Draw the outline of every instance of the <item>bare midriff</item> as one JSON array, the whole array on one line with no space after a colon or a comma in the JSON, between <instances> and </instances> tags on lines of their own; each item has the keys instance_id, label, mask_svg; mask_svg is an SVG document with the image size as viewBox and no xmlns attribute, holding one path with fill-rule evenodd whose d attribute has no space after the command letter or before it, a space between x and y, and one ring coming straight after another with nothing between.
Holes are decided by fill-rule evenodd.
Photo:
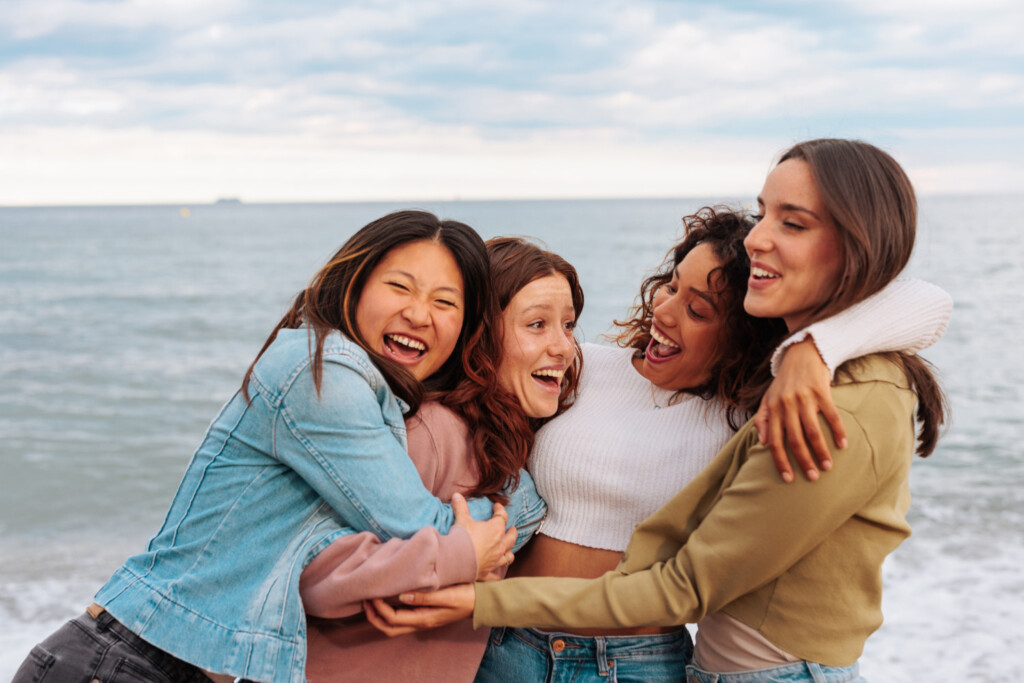
<instances>
[{"instance_id":1,"label":"bare midriff","mask_svg":"<svg viewBox=\"0 0 1024 683\"><path fill-rule=\"evenodd\" d=\"M560 540L538 533L517 556L507 576L524 577L531 576L596 578L615 568L621 559L622 553L617 551L593 548ZM646 635L673 632L682 627L636 627L615 629L558 629L562 632L585 636Z\"/></svg>"}]
</instances>

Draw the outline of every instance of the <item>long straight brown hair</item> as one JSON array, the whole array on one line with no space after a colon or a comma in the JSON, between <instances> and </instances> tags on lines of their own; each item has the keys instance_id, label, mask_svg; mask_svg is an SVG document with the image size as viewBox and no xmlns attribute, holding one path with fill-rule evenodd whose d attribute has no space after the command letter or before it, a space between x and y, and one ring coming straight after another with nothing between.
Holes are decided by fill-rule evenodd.
<instances>
[{"instance_id":1,"label":"long straight brown hair","mask_svg":"<svg viewBox=\"0 0 1024 683\"><path fill-rule=\"evenodd\" d=\"M307 287L296 296L292 306L272 331L243 378L242 391L247 396L249 379L259 359L275 340L280 330L308 327L310 338L311 369L318 394L321 386L324 342L329 334L339 331L362 348L382 373L394 393L410 405L409 417L418 409L424 390L445 391L452 390L463 376L463 354L484 321L494 317L494 304L489 285L489 265L483 241L471 227L459 222L439 219L429 212L407 210L389 214L371 222L352 235L314 276ZM431 241L445 246L453 257L463 278L464 318L460 334L452 354L432 376L422 383L402 367L368 346L356 324L356 309L369 275L393 248L418 241Z\"/></svg>"},{"instance_id":2,"label":"long straight brown hair","mask_svg":"<svg viewBox=\"0 0 1024 683\"><path fill-rule=\"evenodd\" d=\"M889 154L874 146L858 140L832 139L817 139L796 144L781 156L779 163L794 159L807 163L823 201L840 235L843 257L839 280L835 290L812 315L810 322L828 317L874 294L897 277L909 261L915 243L917 204L912 184L902 168ZM910 386L918 395L917 419L920 424L918 454L925 457L934 451L941 427L948 417L948 404L930 365L918 356L900 352L891 355L902 364Z\"/></svg>"}]
</instances>

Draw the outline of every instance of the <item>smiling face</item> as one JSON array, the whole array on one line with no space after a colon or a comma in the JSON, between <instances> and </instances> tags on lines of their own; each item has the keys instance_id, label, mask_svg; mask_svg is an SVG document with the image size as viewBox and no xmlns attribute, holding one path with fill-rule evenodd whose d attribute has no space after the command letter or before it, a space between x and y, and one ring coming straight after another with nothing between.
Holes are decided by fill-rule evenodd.
<instances>
[{"instance_id":1,"label":"smiling face","mask_svg":"<svg viewBox=\"0 0 1024 683\"><path fill-rule=\"evenodd\" d=\"M463 280L455 259L446 247L431 241L415 241L395 247L377 264L368 277L356 308L356 326L369 347L406 368L420 381L429 377L444 364L451 354L458 340L464 316Z\"/></svg>"},{"instance_id":2,"label":"smiling face","mask_svg":"<svg viewBox=\"0 0 1024 683\"><path fill-rule=\"evenodd\" d=\"M743 241L751 261L751 274L743 306L747 312L758 317L782 318L791 332L803 326L817 308L828 300L836 288L842 265L842 252L839 233L821 197L808 164L801 159L790 159L781 163L769 174L758 202L760 216L756 225Z\"/></svg>"},{"instance_id":3,"label":"smiling face","mask_svg":"<svg viewBox=\"0 0 1024 683\"><path fill-rule=\"evenodd\" d=\"M712 368L718 359L718 343L723 325L721 318L721 303L717 291L718 277L712 275L710 288L708 277L712 271L722 265L709 244L698 244L677 264L671 281L659 288L655 294L651 332L652 338L642 358L634 362L641 374L660 388L677 391L701 386L710 379Z\"/></svg>"},{"instance_id":4,"label":"smiling face","mask_svg":"<svg viewBox=\"0 0 1024 683\"><path fill-rule=\"evenodd\" d=\"M553 274L533 280L515 294L502 313L502 356L498 371L498 379L501 386L515 395L530 418L550 417L557 411L563 377L573 360L575 353L573 334L576 318L570 286L565 276Z\"/></svg>"}]
</instances>

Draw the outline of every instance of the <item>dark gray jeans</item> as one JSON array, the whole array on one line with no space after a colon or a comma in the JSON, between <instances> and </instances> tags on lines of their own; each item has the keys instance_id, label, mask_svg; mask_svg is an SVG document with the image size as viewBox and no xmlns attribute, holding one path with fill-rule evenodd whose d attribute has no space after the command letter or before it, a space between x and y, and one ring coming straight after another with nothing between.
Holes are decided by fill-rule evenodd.
<instances>
[{"instance_id":1,"label":"dark gray jeans","mask_svg":"<svg viewBox=\"0 0 1024 683\"><path fill-rule=\"evenodd\" d=\"M180 660L144 641L104 611L95 618L86 613L68 622L38 645L34 647L15 675L12 683L89 683L96 680L105 683L211 683L210 679L197 667Z\"/></svg>"}]
</instances>

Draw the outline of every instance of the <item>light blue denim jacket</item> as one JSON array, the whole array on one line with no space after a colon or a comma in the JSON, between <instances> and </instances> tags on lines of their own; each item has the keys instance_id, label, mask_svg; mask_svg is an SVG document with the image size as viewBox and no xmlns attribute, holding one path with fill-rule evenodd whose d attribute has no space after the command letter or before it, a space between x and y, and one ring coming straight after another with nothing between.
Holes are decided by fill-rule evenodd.
<instances>
[{"instance_id":1,"label":"light blue denim jacket","mask_svg":"<svg viewBox=\"0 0 1024 683\"><path fill-rule=\"evenodd\" d=\"M409 536L428 524L446 533L453 521L452 510L428 493L407 453L403 409L408 407L393 394L380 373L358 346L336 333L326 339L320 398L313 384L307 330L283 330L257 363L249 383L250 402L239 392L221 409L188 467L160 531L151 540L146 551L128 559L96 595L96 601L132 631L159 648L204 669L268 683L301 683L305 681L306 627L298 587L301 570L334 539L353 531L372 531L384 539ZM520 528L518 546L525 542L547 510L526 471L508 506L510 523ZM476 519L490 518L491 502L474 498L469 508Z\"/></svg>"}]
</instances>

